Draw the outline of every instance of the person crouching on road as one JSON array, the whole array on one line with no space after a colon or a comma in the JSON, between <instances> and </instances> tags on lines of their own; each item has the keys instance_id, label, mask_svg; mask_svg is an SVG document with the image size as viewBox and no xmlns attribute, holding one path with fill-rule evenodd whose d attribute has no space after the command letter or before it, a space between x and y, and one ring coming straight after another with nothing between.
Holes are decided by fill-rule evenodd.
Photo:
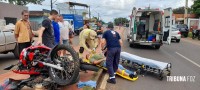
<instances>
[{"instance_id":1,"label":"person crouching on road","mask_svg":"<svg viewBox=\"0 0 200 90\"><path fill-rule=\"evenodd\" d=\"M94 30L88 29L84 29L86 30L81 31L79 38L80 42L79 43L80 47L79 52L79 57L82 58L83 58L82 55L84 51L85 50L89 52L90 53L92 53L93 50L91 50L96 48L98 44L97 34Z\"/></svg>"},{"instance_id":2,"label":"person crouching on road","mask_svg":"<svg viewBox=\"0 0 200 90\"><path fill-rule=\"evenodd\" d=\"M105 46L107 47L106 63L106 66L108 70L109 75L109 79L106 81L109 83L115 84L116 83L115 76L116 70L117 72L119 62L121 49L122 45L122 41L120 36L118 32L114 31L113 28L114 28L113 23L109 23L107 28L109 29L103 33L102 42L101 47L103 51Z\"/></svg>"}]
</instances>

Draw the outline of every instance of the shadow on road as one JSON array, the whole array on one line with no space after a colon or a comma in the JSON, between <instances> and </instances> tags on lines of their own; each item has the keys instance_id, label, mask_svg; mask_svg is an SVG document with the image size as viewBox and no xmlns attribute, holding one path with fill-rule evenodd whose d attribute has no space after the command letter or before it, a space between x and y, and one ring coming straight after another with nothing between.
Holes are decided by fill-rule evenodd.
<instances>
[{"instance_id":1,"label":"shadow on road","mask_svg":"<svg viewBox=\"0 0 200 90\"><path fill-rule=\"evenodd\" d=\"M19 59L16 59L12 53L7 53L9 54L0 54L0 63L10 61L17 60Z\"/></svg>"},{"instance_id":2,"label":"shadow on road","mask_svg":"<svg viewBox=\"0 0 200 90\"><path fill-rule=\"evenodd\" d=\"M137 45L133 47L130 48L138 49L151 50L158 50L156 49L155 48L151 46L141 45Z\"/></svg>"}]
</instances>

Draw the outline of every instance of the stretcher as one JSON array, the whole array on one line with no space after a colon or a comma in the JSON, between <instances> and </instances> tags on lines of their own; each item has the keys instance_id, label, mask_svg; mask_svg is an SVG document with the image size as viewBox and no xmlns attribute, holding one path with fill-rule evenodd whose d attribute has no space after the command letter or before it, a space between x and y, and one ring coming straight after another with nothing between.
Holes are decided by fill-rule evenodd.
<instances>
[{"instance_id":1,"label":"stretcher","mask_svg":"<svg viewBox=\"0 0 200 90\"><path fill-rule=\"evenodd\" d=\"M129 66L132 68L136 69L140 71L143 71L143 73L146 72L144 73L148 72L156 74L160 80L162 80L164 76L170 76L171 72L171 67L172 67L171 63L168 63L159 61L146 58L145 58L135 55L125 52L121 52L120 57L120 62L122 65Z\"/></svg>"},{"instance_id":2,"label":"stretcher","mask_svg":"<svg viewBox=\"0 0 200 90\"><path fill-rule=\"evenodd\" d=\"M116 74L121 77L128 80L132 81L136 81L138 78L139 77L131 78L129 76L125 76L124 74L126 71L125 67L122 71L122 73L118 73L118 71ZM107 68L100 65L95 65L99 67L99 68L103 68L101 69L107 70ZM88 59L84 59L83 62L90 63L91 65L91 63Z\"/></svg>"}]
</instances>

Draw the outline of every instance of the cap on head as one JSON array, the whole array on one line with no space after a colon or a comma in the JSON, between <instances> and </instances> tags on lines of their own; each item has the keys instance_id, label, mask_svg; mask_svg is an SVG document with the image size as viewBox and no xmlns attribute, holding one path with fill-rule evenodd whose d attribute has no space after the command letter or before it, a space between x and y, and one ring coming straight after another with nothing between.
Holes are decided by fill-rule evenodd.
<instances>
[{"instance_id":1,"label":"cap on head","mask_svg":"<svg viewBox=\"0 0 200 90\"><path fill-rule=\"evenodd\" d=\"M91 30L90 33L90 39L95 39L97 35L97 33L93 30Z\"/></svg>"},{"instance_id":2,"label":"cap on head","mask_svg":"<svg viewBox=\"0 0 200 90\"><path fill-rule=\"evenodd\" d=\"M109 28L113 29L114 27L113 23L109 23L107 27L108 28Z\"/></svg>"}]
</instances>

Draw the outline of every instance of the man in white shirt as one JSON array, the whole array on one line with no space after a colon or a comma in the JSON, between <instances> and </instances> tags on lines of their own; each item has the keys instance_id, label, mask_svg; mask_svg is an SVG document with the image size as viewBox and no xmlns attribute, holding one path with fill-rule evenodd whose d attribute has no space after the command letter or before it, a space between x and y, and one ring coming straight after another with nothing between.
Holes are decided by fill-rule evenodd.
<instances>
[{"instance_id":1,"label":"man in white shirt","mask_svg":"<svg viewBox=\"0 0 200 90\"><path fill-rule=\"evenodd\" d=\"M58 23L59 25L60 30L61 42L62 44L69 45L69 32L72 28L72 27L68 21L64 21L62 16L60 14L59 18L60 16L60 22Z\"/></svg>"}]
</instances>

